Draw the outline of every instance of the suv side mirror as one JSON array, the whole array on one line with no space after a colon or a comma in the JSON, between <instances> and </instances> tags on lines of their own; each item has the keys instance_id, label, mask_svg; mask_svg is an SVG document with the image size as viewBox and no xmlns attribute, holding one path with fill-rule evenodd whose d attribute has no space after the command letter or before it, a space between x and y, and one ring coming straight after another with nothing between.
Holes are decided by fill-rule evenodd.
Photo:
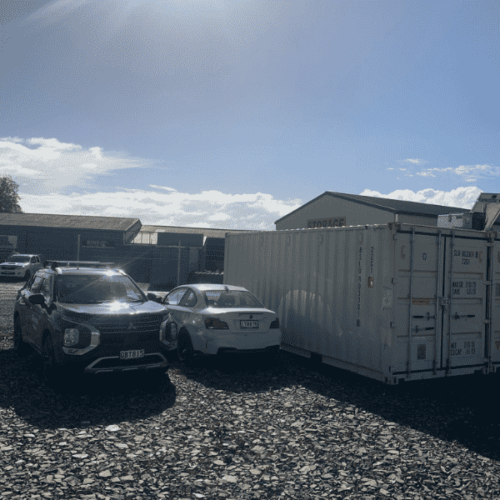
<instances>
[{"instance_id":1,"label":"suv side mirror","mask_svg":"<svg viewBox=\"0 0 500 500\"><path fill-rule=\"evenodd\" d=\"M33 305L45 305L45 299L43 295L41 294L33 294L29 296L29 302Z\"/></svg>"},{"instance_id":2,"label":"suv side mirror","mask_svg":"<svg viewBox=\"0 0 500 500\"><path fill-rule=\"evenodd\" d=\"M149 292L147 294L148 301L149 300L153 301L158 302L158 298L155 293Z\"/></svg>"}]
</instances>

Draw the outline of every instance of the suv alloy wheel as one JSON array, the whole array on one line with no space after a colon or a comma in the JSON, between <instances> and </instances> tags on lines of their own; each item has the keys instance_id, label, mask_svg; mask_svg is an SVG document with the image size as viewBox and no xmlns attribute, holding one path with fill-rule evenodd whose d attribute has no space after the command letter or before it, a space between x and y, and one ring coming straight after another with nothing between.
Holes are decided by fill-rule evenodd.
<instances>
[{"instance_id":1,"label":"suv alloy wheel","mask_svg":"<svg viewBox=\"0 0 500 500\"><path fill-rule=\"evenodd\" d=\"M46 334L43 339L42 346L42 351L43 373L44 378L45 382L51 385L58 382L60 378L60 369L58 369L56 362L55 354L55 350L52 337L50 334Z\"/></svg>"}]
</instances>

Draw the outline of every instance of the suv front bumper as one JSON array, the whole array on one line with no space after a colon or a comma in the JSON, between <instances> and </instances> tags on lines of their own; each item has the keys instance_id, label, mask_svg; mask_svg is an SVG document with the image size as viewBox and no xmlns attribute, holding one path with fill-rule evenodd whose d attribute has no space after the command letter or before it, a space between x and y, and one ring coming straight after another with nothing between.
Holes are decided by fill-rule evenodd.
<instances>
[{"instance_id":1,"label":"suv front bumper","mask_svg":"<svg viewBox=\"0 0 500 500\"><path fill-rule=\"evenodd\" d=\"M85 367L84 372L93 374L106 373L139 371L148 372L167 368L169 363L162 353L149 353L144 356L145 357L127 360L121 360L119 356L114 356L100 357Z\"/></svg>"}]
</instances>

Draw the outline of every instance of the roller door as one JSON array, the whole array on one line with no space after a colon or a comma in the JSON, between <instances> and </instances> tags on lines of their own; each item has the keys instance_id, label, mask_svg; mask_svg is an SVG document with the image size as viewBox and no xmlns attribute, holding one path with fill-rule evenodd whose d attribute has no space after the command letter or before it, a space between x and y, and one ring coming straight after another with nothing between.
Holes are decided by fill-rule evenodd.
<instances>
[{"instance_id":1,"label":"roller door","mask_svg":"<svg viewBox=\"0 0 500 500\"><path fill-rule=\"evenodd\" d=\"M63 233L48 232L27 232L26 249L26 253L33 253L42 255L43 259L76 259L77 255L77 236Z\"/></svg>"}]
</instances>

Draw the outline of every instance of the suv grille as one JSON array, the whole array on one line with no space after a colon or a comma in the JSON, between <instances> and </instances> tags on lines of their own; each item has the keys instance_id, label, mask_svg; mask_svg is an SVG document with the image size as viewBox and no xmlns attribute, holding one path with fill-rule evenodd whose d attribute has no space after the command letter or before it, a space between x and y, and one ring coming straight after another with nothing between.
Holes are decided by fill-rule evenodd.
<instances>
[{"instance_id":1,"label":"suv grille","mask_svg":"<svg viewBox=\"0 0 500 500\"><path fill-rule=\"evenodd\" d=\"M130 317L125 320L124 317L118 318L115 321L101 324L96 324L96 326L101 333L100 342L104 348L108 347L117 348L121 350L136 349L151 349L159 344L159 333L162 316L156 315L146 315L141 317Z\"/></svg>"},{"instance_id":2,"label":"suv grille","mask_svg":"<svg viewBox=\"0 0 500 500\"><path fill-rule=\"evenodd\" d=\"M158 315L145 315L145 316L122 318L124 317L118 318L114 321L107 323L96 324L97 329L98 328L102 335L115 334L138 334L143 335L149 333L153 333L158 336L161 322L162 316Z\"/></svg>"}]
</instances>

